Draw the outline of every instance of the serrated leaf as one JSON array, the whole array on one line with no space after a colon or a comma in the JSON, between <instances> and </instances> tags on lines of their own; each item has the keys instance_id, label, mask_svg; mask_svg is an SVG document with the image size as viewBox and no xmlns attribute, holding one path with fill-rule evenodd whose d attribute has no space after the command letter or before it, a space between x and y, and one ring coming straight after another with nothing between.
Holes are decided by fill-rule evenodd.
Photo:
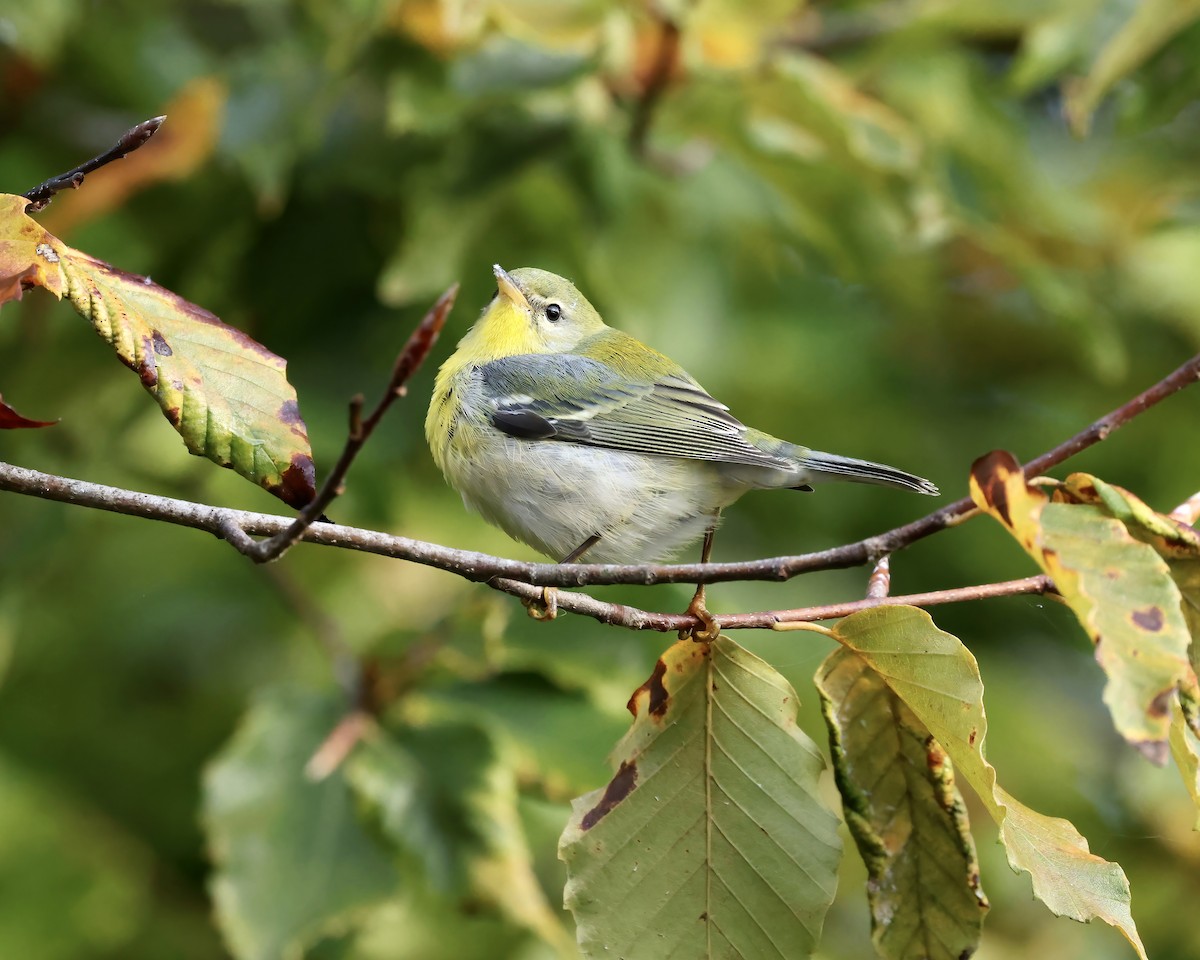
<instances>
[{"instance_id":1,"label":"serrated leaf","mask_svg":"<svg viewBox=\"0 0 1200 960\"><path fill-rule=\"evenodd\" d=\"M608 786L576 800L559 848L569 870L564 902L575 915L580 946L585 957L657 958L667 955L692 958L797 957L811 953L834 892L840 848L836 818L818 800L817 780L823 763L815 745L795 726L797 695L775 670L724 636L713 643L677 642L660 658L651 677L629 701L635 721L611 757L617 772Z\"/></svg>"},{"instance_id":2,"label":"serrated leaf","mask_svg":"<svg viewBox=\"0 0 1200 960\"><path fill-rule=\"evenodd\" d=\"M1081 82L1068 86L1064 103L1065 114L1076 133L1083 134L1088 131L1094 111L1112 86L1155 54L1178 33L1200 18L1200 0L1143 0L1133 6L1128 20L1108 41L1100 51L1086 76Z\"/></svg>"},{"instance_id":3,"label":"serrated leaf","mask_svg":"<svg viewBox=\"0 0 1200 960\"><path fill-rule=\"evenodd\" d=\"M315 494L313 460L294 389L285 377L286 362L219 318L145 278L119 270L65 245L25 214L25 198L0 194L0 302L18 295L23 286L41 286L60 299L64 296L139 377L191 451L235 471L296 508L305 505Z\"/></svg>"},{"instance_id":4,"label":"serrated leaf","mask_svg":"<svg viewBox=\"0 0 1200 960\"><path fill-rule=\"evenodd\" d=\"M1121 867L1089 852L1087 842L1067 820L1048 817L1023 806L997 785L996 772L985 756L986 720L982 701L983 687L975 659L957 638L938 629L924 610L905 606L886 606L858 613L839 621L833 632L835 639L861 659L917 717L949 755L959 776L969 783L1000 828L1000 837L1013 870L1030 873L1035 895L1055 914L1086 922L1096 917L1120 930L1143 960L1146 956L1131 915L1129 885Z\"/></svg>"},{"instance_id":5,"label":"serrated leaf","mask_svg":"<svg viewBox=\"0 0 1200 960\"><path fill-rule=\"evenodd\" d=\"M988 904L980 886L978 864L962 799L955 785L951 761L917 716L860 657L843 648L833 651L817 671L816 680L829 730L834 767L847 822L869 873L867 890L872 916L873 940L879 956L893 960L955 960L973 954L979 943Z\"/></svg>"},{"instance_id":6,"label":"serrated leaf","mask_svg":"<svg viewBox=\"0 0 1200 960\"><path fill-rule=\"evenodd\" d=\"M971 469L970 492L976 504L1000 522L1049 576L1095 644L1095 657L1108 677L1103 696L1119 732L1156 764L1166 762L1170 699L1180 683L1186 682L1191 672L1187 657L1190 639L1180 606L1182 600L1165 562L1153 548L1133 537L1124 525L1097 507L1077 503L1051 502L1043 491L1029 486L1018 463L1009 453L995 452L977 460Z\"/></svg>"},{"instance_id":7,"label":"serrated leaf","mask_svg":"<svg viewBox=\"0 0 1200 960\"><path fill-rule=\"evenodd\" d=\"M314 783L304 776L305 764L336 724L341 708L334 697L279 691L263 697L250 710L236 734L208 768L204 781L204 819L215 869L212 886L217 922L237 960L274 960L300 957L306 945L346 922L355 913L384 899L397 888L398 875L382 847L364 830L355 813L353 797L343 780L335 775Z\"/></svg>"}]
</instances>

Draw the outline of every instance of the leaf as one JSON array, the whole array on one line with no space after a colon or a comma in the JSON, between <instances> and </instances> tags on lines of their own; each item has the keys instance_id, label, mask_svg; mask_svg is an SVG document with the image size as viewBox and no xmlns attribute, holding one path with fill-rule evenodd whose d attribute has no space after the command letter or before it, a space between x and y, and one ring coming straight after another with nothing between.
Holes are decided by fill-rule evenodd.
<instances>
[{"instance_id":1,"label":"leaf","mask_svg":"<svg viewBox=\"0 0 1200 960\"><path fill-rule=\"evenodd\" d=\"M1035 894L1054 914L1085 922L1096 917L1118 928L1144 960L1146 956L1131 915L1128 882L1120 866L1089 853L1087 842L1067 820L1044 816L1022 805L997 785L995 769L985 759L984 746L987 728L982 699L983 688L975 659L957 638L936 628L927 612L914 607L886 606L858 613L839 621L832 636L861 659L916 716L948 754L958 774L969 783L1000 828L1000 837L1013 870L1029 872Z\"/></svg>"},{"instance_id":2,"label":"leaf","mask_svg":"<svg viewBox=\"0 0 1200 960\"><path fill-rule=\"evenodd\" d=\"M336 723L340 708L333 698L277 690L259 700L248 713L237 733L211 764L204 779L204 820L215 866L212 887L217 921L234 956L241 960L271 960L300 957L306 945L343 925L348 917L394 892L398 874L380 846L368 835L356 817L352 795L343 780L335 775L315 783L304 777L305 764Z\"/></svg>"},{"instance_id":3,"label":"leaf","mask_svg":"<svg viewBox=\"0 0 1200 960\"><path fill-rule=\"evenodd\" d=\"M978 459L971 468L971 495L977 505L1002 523L1049 576L1095 644L1095 657L1108 677L1103 696L1119 732L1156 764L1166 763L1170 702L1174 690L1191 674L1187 656L1189 635L1180 607L1180 594L1163 559L1149 546L1135 539L1122 524L1091 505L1051 502L1043 492L1027 485L1018 462L1009 453L995 452Z\"/></svg>"},{"instance_id":4,"label":"leaf","mask_svg":"<svg viewBox=\"0 0 1200 960\"><path fill-rule=\"evenodd\" d=\"M420 859L428 882L434 889L494 908L499 915L535 933L564 957L572 952L570 937L549 904L533 873L532 858L518 815L516 779L510 767L501 763L492 739L478 727L459 721L382 732L364 742L347 763L346 776L357 794L377 811L384 833L405 852Z\"/></svg>"},{"instance_id":5,"label":"leaf","mask_svg":"<svg viewBox=\"0 0 1200 960\"><path fill-rule=\"evenodd\" d=\"M1193 804L1197 809L1197 814L1193 829L1200 831L1200 738L1188 723L1183 708L1177 703L1173 705L1170 739L1171 752Z\"/></svg>"},{"instance_id":6,"label":"leaf","mask_svg":"<svg viewBox=\"0 0 1200 960\"><path fill-rule=\"evenodd\" d=\"M579 691L565 690L535 674L501 673L484 682L458 682L426 693L432 704L449 715L473 718L506 748L506 760L523 783L537 782L549 796L567 798L590 786L603 771L603 758L606 750L628 725L614 713L599 709L590 697Z\"/></svg>"},{"instance_id":7,"label":"leaf","mask_svg":"<svg viewBox=\"0 0 1200 960\"><path fill-rule=\"evenodd\" d=\"M1056 494L1056 498L1096 505L1123 523L1132 535L1151 546L1166 562L1170 573L1181 595L1181 611L1191 637L1189 649L1190 662L1193 673L1200 671L1200 584L1200 533L1183 523L1157 512L1128 491L1087 474L1079 473L1070 475ZM1187 678L1188 686L1196 681L1193 676Z\"/></svg>"},{"instance_id":8,"label":"leaf","mask_svg":"<svg viewBox=\"0 0 1200 960\"><path fill-rule=\"evenodd\" d=\"M795 724L797 695L777 672L724 636L713 643L677 642L659 660L652 675L629 700L635 721L612 755L617 772L608 786L576 800L559 848L569 874L564 900L576 919L579 941L584 957L659 958L669 944L672 956L717 958L806 956L813 950L834 891L840 848L836 819L818 799L819 752Z\"/></svg>"},{"instance_id":9,"label":"leaf","mask_svg":"<svg viewBox=\"0 0 1200 960\"><path fill-rule=\"evenodd\" d=\"M313 462L304 422L300 415L295 391L285 378L286 362L210 313L143 277L121 271L63 244L24 213L25 198L0 194L0 302L19 295L21 286L40 285L61 299L64 295L114 349L119 359L137 374L192 453L231 468L294 507L302 507L315 496Z\"/></svg>"},{"instance_id":10,"label":"leaf","mask_svg":"<svg viewBox=\"0 0 1200 960\"><path fill-rule=\"evenodd\" d=\"M58 421L42 421L29 419L20 414L0 397L0 429L42 428L55 425Z\"/></svg>"},{"instance_id":11,"label":"leaf","mask_svg":"<svg viewBox=\"0 0 1200 960\"><path fill-rule=\"evenodd\" d=\"M1128 21L1114 34L1100 51L1084 80L1067 86L1064 107L1067 118L1075 132L1082 135L1088 132L1095 109L1112 86L1155 54L1177 34L1200 17L1200 0L1141 0L1133 9Z\"/></svg>"},{"instance_id":12,"label":"leaf","mask_svg":"<svg viewBox=\"0 0 1200 960\"><path fill-rule=\"evenodd\" d=\"M917 717L865 662L846 649L836 649L817 671L816 681L830 735L835 772L848 824L869 873L867 891L872 913L873 941L880 957L910 960L954 960L975 953L989 904L980 887L978 864L962 799L956 787L949 757Z\"/></svg>"}]
</instances>

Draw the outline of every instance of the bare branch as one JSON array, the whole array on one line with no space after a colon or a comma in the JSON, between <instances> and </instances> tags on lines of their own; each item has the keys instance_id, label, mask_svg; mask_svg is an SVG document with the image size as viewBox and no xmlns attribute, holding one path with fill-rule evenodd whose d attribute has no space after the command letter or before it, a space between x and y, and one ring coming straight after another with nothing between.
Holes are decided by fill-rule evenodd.
<instances>
[{"instance_id":1,"label":"bare branch","mask_svg":"<svg viewBox=\"0 0 1200 960\"><path fill-rule=\"evenodd\" d=\"M1055 586L1047 576L1040 575L1023 579L900 596L881 597L803 608L722 615L718 617L721 629L783 629L790 624L842 618L853 613L883 605L930 606L1014 595L1055 593ZM625 605L605 602L585 594L560 591L557 595L558 610L589 617L605 624L636 630L664 632L687 631L703 626L698 618L689 613L677 614L653 612ZM524 600L541 601L542 588L505 578L490 581L490 586Z\"/></svg>"},{"instance_id":2,"label":"bare branch","mask_svg":"<svg viewBox=\"0 0 1200 960\"><path fill-rule=\"evenodd\" d=\"M139 123L126 132L112 148L69 171L48 180L21 195L30 201L26 211L36 212L46 207L57 193L69 188L78 188L88 174L111 162L123 158L145 144L157 131L165 120L166 116L159 116Z\"/></svg>"},{"instance_id":3,"label":"bare branch","mask_svg":"<svg viewBox=\"0 0 1200 960\"><path fill-rule=\"evenodd\" d=\"M670 565L562 564L521 562L377 532L331 524L318 524L302 531L300 540L367 552L437 567L476 582L499 578L520 581L527 585L572 587L605 584L712 583L739 580L783 581L805 572L865 565L958 522L975 507L965 498L912 523L855 543L812 553L744 562ZM254 536L273 536L291 527L292 518L219 508L75 480L0 463L0 489L27 495L207 530L223 539L238 541ZM1099 441L1146 410L1200 377L1199 355L1150 388L1061 445L1025 464L1027 476L1044 472ZM690 621L664 628L675 629L693 625Z\"/></svg>"}]
</instances>

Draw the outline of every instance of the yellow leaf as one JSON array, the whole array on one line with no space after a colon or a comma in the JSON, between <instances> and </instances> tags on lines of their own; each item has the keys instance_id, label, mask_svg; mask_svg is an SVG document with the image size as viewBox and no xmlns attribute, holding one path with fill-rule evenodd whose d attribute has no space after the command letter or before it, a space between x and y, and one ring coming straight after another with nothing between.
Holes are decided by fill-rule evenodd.
<instances>
[{"instance_id":1,"label":"yellow leaf","mask_svg":"<svg viewBox=\"0 0 1200 960\"><path fill-rule=\"evenodd\" d=\"M61 242L23 212L28 202L22 197L0 194L0 285L0 301L19 295L22 286L42 286L60 299L64 296L139 378L192 453L203 456L255 482L293 507L303 506L314 497L314 468L305 425L300 415L295 391L285 376L286 362L241 332L221 322L216 316L143 277L121 271Z\"/></svg>"},{"instance_id":2,"label":"yellow leaf","mask_svg":"<svg viewBox=\"0 0 1200 960\"><path fill-rule=\"evenodd\" d=\"M1182 613L1180 593L1165 562L1151 547L1132 536L1125 526L1098 507L1079 503L1051 502L1045 493L1028 485L1017 461L1009 453L995 452L976 460L971 472L971 496L977 505L1004 525L1051 579L1095 644L1096 658L1108 677L1103 696L1119 732L1155 763L1166 763L1170 702L1179 684L1187 681L1191 672L1187 657L1190 638Z\"/></svg>"}]
</instances>

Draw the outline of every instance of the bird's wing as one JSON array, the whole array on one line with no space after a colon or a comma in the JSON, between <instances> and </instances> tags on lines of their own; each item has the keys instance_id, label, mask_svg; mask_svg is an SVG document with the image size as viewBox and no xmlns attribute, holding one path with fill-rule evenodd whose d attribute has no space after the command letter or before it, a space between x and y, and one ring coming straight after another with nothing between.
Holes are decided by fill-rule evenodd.
<instances>
[{"instance_id":1,"label":"bird's wing","mask_svg":"<svg viewBox=\"0 0 1200 960\"><path fill-rule=\"evenodd\" d=\"M683 372L660 375L649 382L632 383L603 362L576 355L550 354L503 358L479 367L478 373L492 408L492 424L513 437L529 440L554 440L649 454L761 466L786 467L791 462L749 443L746 427Z\"/></svg>"}]
</instances>

